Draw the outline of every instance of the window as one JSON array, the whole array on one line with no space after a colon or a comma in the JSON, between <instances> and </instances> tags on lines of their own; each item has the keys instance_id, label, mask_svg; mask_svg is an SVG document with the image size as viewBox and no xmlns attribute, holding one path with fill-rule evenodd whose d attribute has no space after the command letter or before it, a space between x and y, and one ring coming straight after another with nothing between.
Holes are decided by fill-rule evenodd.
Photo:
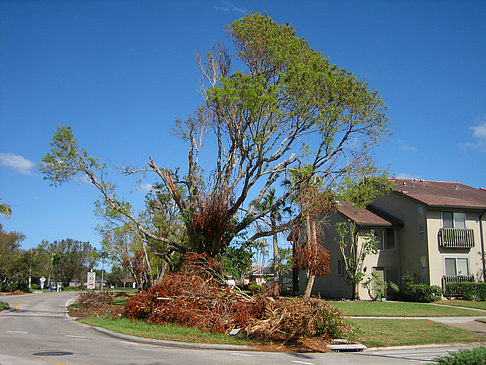
<instances>
[{"instance_id":1,"label":"window","mask_svg":"<svg viewBox=\"0 0 486 365\"><path fill-rule=\"evenodd\" d=\"M345 271L344 260L340 259L341 260L337 260L337 270L338 276L344 276Z\"/></svg>"},{"instance_id":2,"label":"window","mask_svg":"<svg viewBox=\"0 0 486 365\"><path fill-rule=\"evenodd\" d=\"M465 213L453 212L443 211L442 214L443 228L447 228L466 229L466 215Z\"/></svg>"},{"instance_id":3,"label":"window","mask_svg":"<svg viewBox=\"0 0 486 365\"><path fill-rule=\"evenodd\" d=\"M425 239L425 219L424 215L425 215L424 207L422 205L418 205L418 235L419 241L424 241Z\"/></svg>"},{"instance_id":4,"label":"window","mask_svg":"<svg viewBox=\"0 0 486 365\"><path fill-rule=\"evenodd\" d=\"M448 276L469 276L468 258L445 258L445 275Z\"/></svg>"},{"instance_id":5,"label":"window","mask_svg":"<svg viewBox=\"0 0 486 365\"><path fill-rule=\"evenodd\" d=\"M391 228L387 228L385 229L371 229L370 232L373 236L374 235L377 241L376 248L379 250L391 250L395 249L396 246L395 229Z\"/></svg>"},{"instance_id":6,"label":"window","mask_svg":"<svg viewBox=\"0 0 486 365\"><path fill-rule=\"evenodd\" d=\"M385 242L384 244L385 250L391 250L395 249L395 230L392 228L386 228L385 234Z\"/></svg>"}]
</instances>

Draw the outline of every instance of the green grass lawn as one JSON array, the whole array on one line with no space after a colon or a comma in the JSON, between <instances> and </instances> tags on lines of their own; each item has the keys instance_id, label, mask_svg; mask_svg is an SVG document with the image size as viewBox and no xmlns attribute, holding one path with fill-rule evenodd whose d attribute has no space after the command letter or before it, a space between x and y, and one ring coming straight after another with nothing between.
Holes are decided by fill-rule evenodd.
<instances>
[{"instance_id":1,"label":"green grass lawn","mask_svg":"<svg viewBox=\"0 0 486 365\"><path fill-rule=\"evenodd\" d=\"M437 317L462 316L477 316L479 312L463 308L454 308L443 306L434 305L426 303L398 302L392 302L348 301L328 301L329 304L338 309L345 315L352 316L367 316L390 317L403 317L404 315L410 317L428 317L433 316Z\"/></svg>"},{"instance_id":2,"label":"green grass lawn","mask_svg":"<svg viewBox=\"0 0 486 365\"><path fill-rule=\"evenodd\" d=\"M353 332L346 337L361 342L370 347L399 346L438 343L461 343L486 341L486 337L469 331L425 320L377 319L362 319L352 318L347 321L354 327ZM161 340L185 342L223 344L254 346L258 343L240 335L235 337L224 334L217 334L199 331L198 329L173 325L152 325L142 321L134 321L124 318L100 317L88 317L79 321L87 324L108 329L116 332L135 336ZM407 317L432 316L471 316L478 315L478 312L458 307L450 307L420 303L398 302L359 302L329 301L328 303L342 311L345 315L358 316L378 316L387 317L396 316L403 317L404 313ZM123 305L127 297L115 298L116 304Z\"/></svg>"},{"instance_id":3,"label":"green grass lawn","mask_svg":"<svg viewBox=\"0 0 486 365\"><path fill-rule=\"evenodd\" d=\"M486 341L486 337L472 332L457 328L434 322L430 323L426 320L403 320L381 319L353 319L348 322L356 329L348 338L361 342L369 347L396 346L416 345L423 344L460 343Z\"/></svg>"},{"instance_id":4,"label":"green grass lawn","mask_svg":"<svg viewBox=\"0 0 486 365\"><path fill-rule=\"evenodd\" d=\"M440 304L453 306L464 307L486 310L486 302L467 301L465 300L442 300L444 301L440 301L436 302L436 304ZM481 315L479 312L477 315Z\"/></svg>"},{"instance_id":5,"label":"green grass lawn","mask_svg":"<svg viewBox=\"0 0 486 365\"><path fill-rule=\"evenodd\" d=\"M241 345L255 345L255 342L241 336L230 336L226 334L203 332L195 328L172 325L154 325L141 321L132 321L126 318L98 317L88 317L79 321L90 325L105 328L120 333L141 337L162 340L183 342L204 343L220 344Z\"/></svg>"}]
</instances>

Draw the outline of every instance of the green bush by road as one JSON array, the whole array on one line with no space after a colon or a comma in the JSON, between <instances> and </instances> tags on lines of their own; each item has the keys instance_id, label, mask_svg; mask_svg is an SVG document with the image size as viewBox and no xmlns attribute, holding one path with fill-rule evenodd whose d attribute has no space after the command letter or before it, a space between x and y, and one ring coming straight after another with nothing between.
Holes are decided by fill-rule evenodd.
<instances>
[{"instance_id":1,"label":"green bush by road","mask_svg":"<svg viewBox=\"0 0 486 365\"><path fill-rule=\"evenodd\" d=\"M0 311L5 310L9 308L9 304L2 301L0 301Z\"/></svg>"}]
</instances>

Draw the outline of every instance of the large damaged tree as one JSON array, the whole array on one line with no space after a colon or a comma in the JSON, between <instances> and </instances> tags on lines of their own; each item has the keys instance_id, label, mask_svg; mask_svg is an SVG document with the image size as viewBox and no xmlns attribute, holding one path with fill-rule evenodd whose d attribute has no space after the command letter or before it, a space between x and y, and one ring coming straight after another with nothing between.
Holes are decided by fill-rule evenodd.
<instances>
[{"instance_id":1,"label":"large damaged tree","mask_svg":"<svg viewBox=\"0 0 486 365\"><path fill-rule=\"evenodd\" d=\"M103 180L103 165L78 146L70 127L60 127L54 136L51 152L44 157L41 167L44 177L56 185L67 181L77 174L84 174L100 191L106 203L133 225L147 242L161 242L169 248L182 253L191 250L212 256L221 252L234 240L247 231L246 240L250 242L289 229L300 217L289 218L262 230L253 229L255 222L265 217L270 218L296 190L312 181L316 175L327 184L326 188L339 186L342 178L353 172L359 175L371 164L370 147L389 134L384 104L377 92L348 72L336 66L316 51L288 25L279 25L267 15L249 14L226 27L235 51L233 56L218 42L205 57L197 57L204 80L203 103L189 120L176 122L174 132L188 143L188 164L186 169L171 170L149 157L145 168L126 170L127 174L152 172L157 175L176 207L184 226L184 234L177 239L148 228L143 219L134 214L127 204L118 199L109 183ZM292 171L300 169L304 164L312 166L312 173L294 181L284 189L280 187L282 180ZM259 204L274 188L276 192L271 204ZM239 66L239 70L233 70L233 63Z\"/></svg>"}]
</instances>

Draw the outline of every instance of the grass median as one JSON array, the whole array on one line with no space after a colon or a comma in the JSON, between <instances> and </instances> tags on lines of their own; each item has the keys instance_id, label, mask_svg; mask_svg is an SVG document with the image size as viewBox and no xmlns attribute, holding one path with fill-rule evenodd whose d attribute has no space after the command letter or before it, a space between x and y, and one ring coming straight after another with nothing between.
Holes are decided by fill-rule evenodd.
<instances>
[{"instance_id":1,"label":"grass median","mask_svg":"<svg viewBox=\"0 0 486 365\"><path fill-rule=\"evenodd\" d=\"M141 321L135 321L125 318L113 318L108 316L102 317L96 317L92 316L78 320L81 322L94 326L104 328L118 333L147 338L161 340L183 342L221 344L234 345L246 345L248 346L255 345L255 342L248 339L239 334L238 336L230 336L226 334L203 332L196 328L173 325L154 325Z\"/></svg>"}]
</instances>

